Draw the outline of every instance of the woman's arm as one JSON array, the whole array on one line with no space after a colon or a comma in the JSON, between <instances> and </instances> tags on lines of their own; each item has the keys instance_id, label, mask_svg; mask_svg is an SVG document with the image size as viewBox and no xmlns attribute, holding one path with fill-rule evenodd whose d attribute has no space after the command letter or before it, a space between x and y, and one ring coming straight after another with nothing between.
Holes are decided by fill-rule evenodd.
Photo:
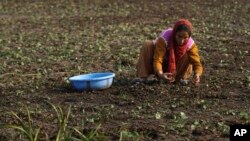
<instances>
[{"instance_id":1,"label":"woman's arm","mask_svg":"<svg viewBox=\"0 0 250 141\"><path fill-rule=\"evenodd\" d=\"M153 59L154 57L153 64L155 73L162 79L165 80L172 82L173 80L172 74L170 73L163 73L162 65L164 57L165 57L167 50L167 46L165 40L163 38L159 37L156 42L156 46L154 51L154 55Z\"/></svg>"},{"instance_id":2,"label":"woman's arm","mask_svg":"<svg viewBox=\"0 0 250 141\"><path fill-rule=\"evenodd\" d=\"M198 53L198 48L196 44L194 44L188 52L188 54L191 64L193 64L193 68L195 75L201 76L203 71L203 68L201 63L199 54Z\"/></svg>"},{"instance_id":3,"label":"woman's arm","mask_svg":"<svg viewBox=\"0 0 250 141\"><path fill-rule=\"evenodd\" d=\"M158 75L163 73L162 66L163 60L166 53L166 44L163 38L159 37L156 41L153 59L153 64L155 73L158 74Z\"/></svg>"}]
</instances>

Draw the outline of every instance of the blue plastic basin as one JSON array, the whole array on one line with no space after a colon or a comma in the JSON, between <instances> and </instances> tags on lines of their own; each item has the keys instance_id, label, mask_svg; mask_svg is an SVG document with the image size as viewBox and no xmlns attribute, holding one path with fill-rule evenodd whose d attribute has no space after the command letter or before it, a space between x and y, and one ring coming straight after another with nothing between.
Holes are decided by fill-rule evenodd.
<instances>
[{"instance_id":1,"label":"blue plastic basin","mask_svg":"<svg viewBox=\"0 0 250 141\"><path fill-rule=\"evenodd\" d=\"M69 78L69 80L73 88L80 91L87 90L100 90L108 88L112 85L113 79L115 77L115 73L108 72L105 72L101 73L92 73L80 75L74 76Z\"/></svg>"}]
</instances>

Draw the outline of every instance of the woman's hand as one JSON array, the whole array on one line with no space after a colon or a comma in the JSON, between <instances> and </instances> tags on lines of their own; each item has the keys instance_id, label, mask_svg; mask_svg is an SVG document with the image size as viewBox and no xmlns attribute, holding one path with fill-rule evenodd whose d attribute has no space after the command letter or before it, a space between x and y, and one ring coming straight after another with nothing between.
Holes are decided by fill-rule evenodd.
<instances>
[{"instance_id":1,"label":"woman's hand","mask_svg":"<svg viewBox=\"0 0 250 141\"><path fill-rule=\"evenodd\" d=\"M158 75L161 79L171 82L173 82L174 78L173 80L173 74L171 73L158 73Z\"/></svg>"},{"instance_id":2,"label":"woman's hand","mask_svg":"<svg viewBox=\"0 0 250 141\"><path fill-rule=\"evenodd\" d=\"M196 84L200 82L200 76L201 75L195 74L192 81L195 85Z\"/></svg>"}]
</instances>

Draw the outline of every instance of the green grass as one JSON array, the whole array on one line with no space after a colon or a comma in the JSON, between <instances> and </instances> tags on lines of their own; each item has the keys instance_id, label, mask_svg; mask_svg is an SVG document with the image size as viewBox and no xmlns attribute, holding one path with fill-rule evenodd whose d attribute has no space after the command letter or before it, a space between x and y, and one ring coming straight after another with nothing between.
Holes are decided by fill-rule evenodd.
<instances>
[{"instance_id":1,"label":"green grass","mask_svg":"<svg viewBox=\"0 0 250 141\"><path fill-rule=\"evenodd\" d=\"M18 124L17 125L13 124L0 124L0 128L11 128L16 130L20 132L25 135L27 140L30 141L37 141L39 140L38 135L39 137L40 128L34 128L32 125L32 120L31 118L29 109L26 107L27 121L24 121L21 117L16 114L18 113L12 112L9 113L18 121Z\"/></svg>"},{"instance_id":2,"label":"green grass","mask_svg":"<svg viewBox=\"0 0 250 141\"><path fill-rule=\"evenodd\" d=\"M89 141L98 140L102 140L106 137L101 133L99 131L101 125L99 125L94 129L93 129L86 133L79 131L84 129L77 129L77 127L69 127L68 125L69 119L72 113L71 112L71 105L68 109L66 113L62 109L60 106L56 106L53 104L49 103L49 104L54 110L56 114L58 125L57 123L58 130L55 139L55 141ZM29 141L36 141L40 140L40 128L38 127L34 127L29 109L26 106L26 115L27 121L25 121L23 117L18 116L18 114L12 111L10 113L11 116L19 122L16 124L1 123L0 126L1 129L7 129L7 128L16 130L20 132L20 134L23 134L25 138ZM48 133L45 133L47 137L48 137Z\"/></svg>"}]
</instances>

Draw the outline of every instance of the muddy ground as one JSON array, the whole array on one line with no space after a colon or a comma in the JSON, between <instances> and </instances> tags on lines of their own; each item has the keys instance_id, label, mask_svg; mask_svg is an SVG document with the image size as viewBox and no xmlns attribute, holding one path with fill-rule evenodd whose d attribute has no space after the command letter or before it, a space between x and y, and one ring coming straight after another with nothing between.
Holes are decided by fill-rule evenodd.
<instances>
[{"instance_id":1,"label":"muddy ground","mask_svg":"<svg viewBox=\"0 0 250 141\"><path fill-rule=\"evenodd\" d=\"M24 124L28 126L28 118L24 107L28 107L31 117L32 129L41 129L39 135L40 140L54 140L58 134L57 116L50 103L63 109L64 114L71 107L67 130L74 136L79 137L76 132L70 130L74 127L87 136L97 128L93 138L103 140L217 140L229 140L229 125L236 124L250 124L250 65L250 23L250 0L167 0L145 0L141 1L123 0L119 1L111 0L77 0L71 1L61 0L51 1L47 0L39 1L26 0L21 2L12 0L0 2L0 123L19 125L18 120L8 112L13 111L22 119ZM177 84L169 84L161 81L149 84L131 85L131 81L135 76L135 67L142 42L147 39L153 39L164 29L173 25L178 18L187 18L193 23L194 29L192 36L199 47L200 54L204 59L204 72L200 85L196 86L191 84L184 86ZM79 92L72 90L68 81L69 76L99 71L112 71L117 75L111 88L100 91L89 91ZM0 140L27 140L24 134L12 129L0 128Z\"/></svg>"}]
</instances>

